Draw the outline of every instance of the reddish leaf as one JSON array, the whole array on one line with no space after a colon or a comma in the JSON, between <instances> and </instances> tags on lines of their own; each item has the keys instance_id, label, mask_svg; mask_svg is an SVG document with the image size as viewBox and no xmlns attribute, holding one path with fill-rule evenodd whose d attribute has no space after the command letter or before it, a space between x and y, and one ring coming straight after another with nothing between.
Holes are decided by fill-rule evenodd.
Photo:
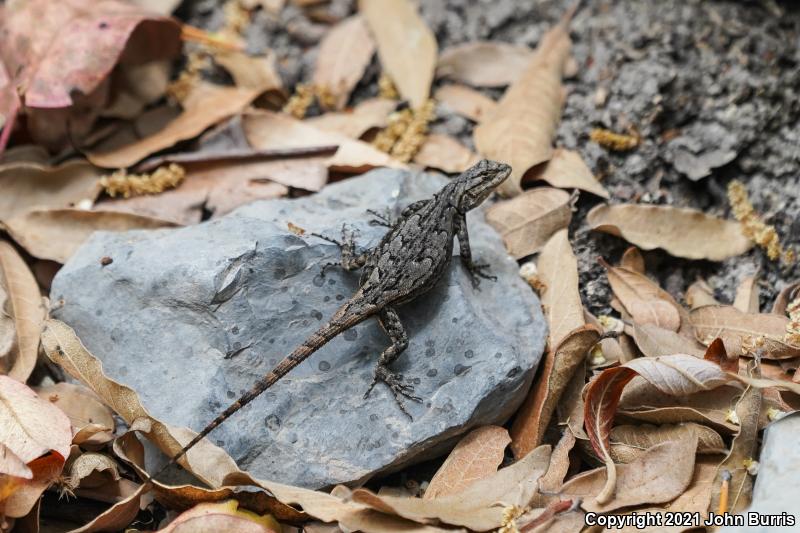
<instances>
[{"instance_id":1,"label":"reddish leaf","mask_svg":"<svg viewBox=\"0 0 800 533\"><path fill-rule=\"evenodd\" d=\"M716 338L708 347L704 355L704 359L719 365L724 371L737 373L739 368L738 356L734 355L730 357L727 353L722 339Z\"/></svg>"}]
</instances>

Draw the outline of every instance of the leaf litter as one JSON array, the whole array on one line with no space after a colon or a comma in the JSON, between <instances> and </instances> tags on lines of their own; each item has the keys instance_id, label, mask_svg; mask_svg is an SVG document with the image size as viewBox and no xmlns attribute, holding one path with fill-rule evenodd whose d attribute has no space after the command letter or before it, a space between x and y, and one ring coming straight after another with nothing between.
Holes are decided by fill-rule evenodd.
<instances>
[{"instance_id":1,"label":"leaf litter","mask_svg":"<svg viewBox=\"0 0 800 533\"><path fill-rule=\"evenodd\" d=\"M768 312L762 313L766 283L758 272L741 275L736 295L721 294L701 280L685 288L646 273L662 250L677 259L723 261L749 252L755 242L772 251L781 243L738 188L732 218L630 197L600 179L614 170L591 164L557 133L566 95L563 79L576 75L569 33L571 12L538 39L538 47L477 40L439 49L427 11L406 0L361 2L358 13L339 13L325 4L294 2L292 7L318 25L313 66L299 81L272 49L251 54L235 44L260 8L275 15L288 8L281 2L229 2L223 37L184 27L184 34L211 60L196 72L221 67L231 78L184 76L187 92L173 103L164 100L178 37L176 20L126 6L110 23L114 38L100 43L91 21L107 19L112 0L95 12L81 12L79 0L62 5L69 28L47 46L4 50L0 64L0 147L12 143L0 161L0 223L14 243L0 242L0 368L4 413L0 413L4 510L7 517L37 520L43 490L67 490L111 506L75 531L129 528L142 509L159 506L172 512L159 530L180 531L200 527L242 531L275 531L314 520L362 531L529 530L578 531L586 513L743 511L749 503L758 462L758 431L798 403L798 297L790 278ZM140 434L171 455L195 434L188 429L169 426L149 415L133 390L109 378L68 325L46 318L46 303L30 267L30 256L63 263L93 231L169 227L219 216L251 200L317 192L331 180L381 167L423 166L455 175L478 158L465 135L455 136L440 120L463 116L480 155L512 163L514 174L486 215L516 259L535 256L522 273L541 298L550 331L547 354L522 406L507 425L472 428L453 446L430 481L410 492L372 482L365 488L314 491L250 477L220 448L205 440L181 462L203 485L170 486L148 478ZM615 266L600 260L614 295L604 303L620 317L585 310L584 252L586 226L633 243ZM0 17L2 27L42 43L54 35L54 18L33 29L26 11L39 3L10 2ZM186 175L171 187L143 187L148 194L125 199L110 199L109 176L125 188L171 164L181 165ZM33 392L23 382L48 365L82 383L43 383ZM159 50L144 50L135 28L146 23L167 43ZM303 121L285 114L285 89L308 100L302 104ZM65 52L89 47L91 64L69 59ZM375 84L374 64L382 68L381 90L364 94L363 84ZM382 152L373 140L392 129L391 149ZM78 28L87 28L85 38L58 48ZM23 121L35 146L17 142ZM390 84L398 90L394 98L364 98L370 94L390 95ZM46 366L38 357L40 343L50 361ZM635 150L650 141L637 133ZM37 68L16 69L22 61Z\"/></svg>"}]
</instances>

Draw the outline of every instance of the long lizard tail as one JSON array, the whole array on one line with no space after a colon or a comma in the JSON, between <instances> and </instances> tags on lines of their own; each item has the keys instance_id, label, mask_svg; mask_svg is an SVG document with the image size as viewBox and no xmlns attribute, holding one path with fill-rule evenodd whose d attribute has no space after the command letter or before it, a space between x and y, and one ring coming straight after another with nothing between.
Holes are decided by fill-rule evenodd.
<instances>
[{"instance_id":1,"label":"long lizard tail","mask_svg":"<svg viewBox=\"0 0 800 533\"><path fill-rule=\"evenodd\" d=\"M256 398L329 341L347 329L363 321L374 313L354 313L346 311L348 304L344 305L327 324L308 337L305 342L298 347L289 355L277 364L272 370L257 381L254 386L226 409L210 423L176 454L152 478L157 478L170 466L175 463L190 449L231 416Z\"/></svg>"}]
</instances>

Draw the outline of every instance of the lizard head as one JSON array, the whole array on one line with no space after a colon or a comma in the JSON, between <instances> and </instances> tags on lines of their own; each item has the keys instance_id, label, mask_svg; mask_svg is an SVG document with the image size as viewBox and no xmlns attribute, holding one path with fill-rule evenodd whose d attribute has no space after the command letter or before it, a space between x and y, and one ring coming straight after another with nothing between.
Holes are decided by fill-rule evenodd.
<instances>
[{"instance_id":1,"label":"lizard head","mask_svg":"<svg viewBox=\"0 0 800 533\"><path fill-rule=\"evenodd\" d=\"M511 166L490 160L482 160L463 173L455 180L461 192L458 202L458 208L463 212L473 209L482 203L511 173Z\"/></svg>"}]
</instances>

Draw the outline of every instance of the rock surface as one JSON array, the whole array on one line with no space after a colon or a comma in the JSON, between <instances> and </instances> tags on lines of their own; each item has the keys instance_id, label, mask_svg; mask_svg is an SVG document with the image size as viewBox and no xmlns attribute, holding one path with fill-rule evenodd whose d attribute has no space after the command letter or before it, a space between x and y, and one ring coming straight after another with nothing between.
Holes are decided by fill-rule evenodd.
<instances>
[{"instance_id":1,"label":"rock surface","mask_svg":"<svg viewBox=\"0 0 800 533\"><path fill-rule=\"evenodd\" d=\"M270 200L250 204L221 219L181 229L95 234L65 266L53 282L51 299L64 303L53 315L69 324L103 364L108 375L134 388L151 414L169 423L200 429L331 316L357 285L358 275L331 268L323 279L321 265L339 259L338 247L314 236L292 234L287 223L338 238L343 221L359 231L358 244L370 246L379 240L386 228L371 225L367 208L400 208L439 189L446 180L438 176L380 170L327 187L320 194L294 200ZM517 267L479 211L468 214L473 254L490 264L498 282L485 281L476 292L457 257L442 282L430 293L400 309L410 335L410 346L393 367L412 380L424 404L409 404L413 422L402 414L386 388L380 385L366 401L362 397L371 380L376 357L389 341L373 319L339 336L212 434L212 439L227 450L243 468L262 478L314 488L360 480L431 457L451 440L476 425L503 422L522 401L544 347L546 327L537 298L517 274ZM114 261L103 267L99 260L107 255Z\"/></svg>"}]
</instances>

